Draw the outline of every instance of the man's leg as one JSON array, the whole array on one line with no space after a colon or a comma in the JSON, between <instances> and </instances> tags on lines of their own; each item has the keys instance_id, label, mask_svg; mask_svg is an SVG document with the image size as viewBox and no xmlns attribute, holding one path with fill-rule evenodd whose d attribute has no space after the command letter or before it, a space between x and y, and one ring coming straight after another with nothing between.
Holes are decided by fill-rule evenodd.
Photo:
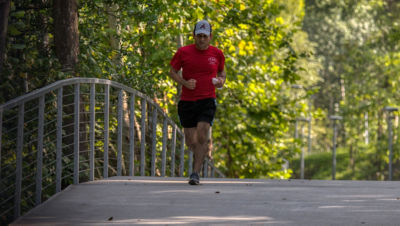
<instances>
[{"instance_id":1,"label":"man's leg","mask_svg":"<svg viewBox=\"0 0 400 226\"><path fill-rule=\"evenodd\" d=\"M192 127L194 128L184 128L185 142L189 149L194 152L195 147L197 142L197 134L196 136L197 131L197 127Z\"/></svg>"},{"instance_id":2,"label":"man's leg","mask_svg":"<svg viewBox=\"0 0 400 226\"><path fill-rule=\"evenodd\" d=\"M207 143L208 147L207 146L208 150L207 153L207 157L211 160L213 159L212 152L213 147L212 136L212 128L211 125L208 133L208 139Z\"/></svg>"},{"instance_id":3,"label":"man's leg","mask_svg":"<svg viewBox=\"0 0 400 226\"><path fill-rule=\"evenodd\" d=\"M194 169L193 169L195 173L200 173L203 162L205 157L206 157L208 150L208 133L210 128L210 124L207 122L198 122L195 133L197 138L196 141L197 141L194 147Z\"/></svg>"},{"instance_id":4,"label":"man's leg","mask_svg":"<svg viewBox=\"0 0 400 226\"><path fill-rule=\"evenodd\" d=\"M197 128L195 127L191 128L184 128L185 142L189 150L190 151L194 153L195 153L195 149L197 142Z\"/></svg>"},{"instance_id":5,"label":"man's leg","mask_svg":"<svg viewBox=\"0 0 400 226\"><path fill-rule=\"evenodd\" d=\"M191 152L196 153L197 141L197 127L193 127L195 128L186 128L184 129L185 137L185 142ZM189 183L191 185L198 185L200 181L200 178L198 172L194 171L190 176ZM196 154L194 154L194 161L196 161Z\"/></svg>"}]
</instances>

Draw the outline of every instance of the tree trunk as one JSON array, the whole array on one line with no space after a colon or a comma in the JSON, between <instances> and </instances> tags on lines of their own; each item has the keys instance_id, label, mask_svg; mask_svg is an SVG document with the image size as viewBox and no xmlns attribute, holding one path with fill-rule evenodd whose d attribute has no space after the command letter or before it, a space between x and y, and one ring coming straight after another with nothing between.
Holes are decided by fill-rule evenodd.
<instances>
[{"instance_id":1,"label":"tree trunk","mask_svg":"<svg viewBox=\"0 0 400 226\"><path fill-rule=\"evenodd\" d=\"M116 67L120 68L123 64L120 52L121 50L121 40L120 36L121 28L119 21L118 12L119 8L118 4L106 4L106 12L108 16L108 25L110 29L115 31L109 35L110 43L112 54L112 60ZM129 96L124 91L123 96L123 101L122 105L123 111L123 139L126 144L130 144L130 130L129 132L130 127L129 106ZM122 159L122 171L123 175L126 175L127 170L125 166L125 162L124 160L125 156L123 154ZM124 145L123 147L122 153L129 153L129 145ZM117 74L116 76L121 78L124 74Z\"/></svg>"},{"instance_id":2,"label":"tree trunk","mask_svg":"<svg viewBox=\"0 0 400 226\"><path fill-rule=\"evenodd\" d=\"M54 34L55 51L58 59L62 66L62 71L75 74L75 67L78 62L79 46L78 14L78 7L77 0L53 0ZM80 128L80 133L79 140L83 143L79 146L81 151L87 150L87 135L86 130L87 124L87 114L84 113L84 99L81 95L80 114L81 121ZM74 132L72 127L66 127L67 134L73 134ZM74 112L73 106L66 107L66 112ZM72 137L68 137L71 141Z\"/></svg>"},{"instance_id":3,"label":"tree trunk","mask_svg":"<svg viewBox=\"0 0 400 226\"><path fill-rule=\"evenodd\" d=\"M78 63L79 43L78 18L78 8L76 0L54 0L53 10L54 16L54 38L56 54L62 66L62 70L67 71L74 72L76 64Z\"/></svg>"},{"instance_id":4,"label":"tree trunk","mask_svg":"<svg viewBox=\"0 0 400 226\"><path fill-rule=\"evenodd\" d=\"M114 63L117 67L122 65L122 61L120 51L121 47L120 32L120 27L119 23L118 14L119 6L116 4L106 5L106 9L108 17L108 25L111 30L115 31L115 34L110 34L110 43L112 52L112 59Z\"/></svg>"},{"instance_id":5,"label":"tree trunk","mask_svg":"<svg viewBox=\"0 0 400 226\"><path fill-rule=\"evenodd\" d=\"M40 21L42 28L41 33L39 37L40 39L40 43L39 50L41 54L42 55L48 57L50 56L50 40L49 33L50 33L48 28L49 26L49 15L47 14L41 14L40 17ZM38 4L38 8L47 7L45 6L49 4L48 2L50 1L46 0L40 0L42 1Z\"/></svg>"},{"instance_id":6,"label":"tree trunk","mask_svg":"<svg viewBox=\"0 0 400 226\"><path fill-rule=\"evenodd\" d=\"M6 54L5 51L5 44L7 32L8 24L8 18L10 10L10 0L0 0L0 73L2 72L3 68L3 66Z\"/></svg>"},{"instance_id":7,"label":"tree trunk","mask_svg":"<svg viewBox=\"0 0 400 226\"><path fill-rule=\"evenodd\" d=\"M182 86L180 84L176 83L177 94L176 97L176 103L180 102L179 101L182 90ZM183 38L183 34L179 34L177 44L178 48L183 47L184 43ZM182 17L179 24L180 31L182 31L183 26ZM182 70L181 70L178 72L179 76L182 76Z\"/></svg>"}]
</instances>

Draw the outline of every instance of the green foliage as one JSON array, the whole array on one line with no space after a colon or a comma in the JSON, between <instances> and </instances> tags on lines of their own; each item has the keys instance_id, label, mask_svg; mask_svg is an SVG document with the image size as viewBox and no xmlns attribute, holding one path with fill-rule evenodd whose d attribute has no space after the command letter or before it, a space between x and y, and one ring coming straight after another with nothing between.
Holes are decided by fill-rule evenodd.
<instances>
[{"instance_id":1,"label":"green foliage","mask_svg":"<svg viewBox=\"0 0 400 226\"><path fill-rule=\"evenodd\" d=\"M345 148L340 148L337 150L336 163L337 161L336 170L336 179L341 180L383 180L388 177L387 172L381 173L379 169L375 166L370 164L376 157L375 148L371 146L366 146L364 145L362 149L360 148L359 152L351 158ZM306 155L305 159L304 178L309 179L328 180L332 179L332 152L324 152L322 153L317 153L309 155ZM295 158L291 163L291 168L293 168L293 178L300 179L300 158ZM393 180L400 180L400 171L398 169L400 165L400 161L395 161L393 164ZM387 161L385 164L385 170L387 171L388 163Z\"/></svg>"},{"instance_id":2,"label":"green foliage","mask_svg":"<svg viewBox=\"0 0 400 226\"><path fill-rule=\"evenodd\" d=\"M354 154L357 159L366 144L367 137L369 150L375 153L374 161L366 158L369 168L375 170L375 179L384 179L380 175L386 174L387 142L387 125L386 118L387 114L382 110L386 106L398 106L399 93L398 92L400 75L399 70L399 26L397 22L399 18L400 6L399 2L381 0L377 1L328 0L318 1L308 0L306 4L306 14L303 27L308 33L311 40L316 43L316 53L323 66L320 74L323 79L318 84L321 88L315 100L315 106L322 109L330 115L337 114L343 116L339 137L340 146L345 147L349 156ZM319 121L317 127L322 127L315 139L318 143L317 149L322 151L329 150L331 131L324 128L329 128L329 120ZM395 138L399 135L395 133Z\"/></svg>"},{"instance_id":3,"label":"green foliage","mask_svg":"<svg viewBox=\"0 0 400 226\"><path fill-rule=\"evenodd\" d=\"M318 62L312 57L314 48L300 27L304 14L304 2L296 0L286 1L263 0L259 1L225 0L202 1L162 0L146 0L142 1L114 0L79 1L79 64L73 73L61 72L59 63L54 52L52 5L51 1L41 1L24 0L12 2L8 32L6 70L1 76L1 103L55 81L73 76L105 78L121 82L143 92L157 100L170 116L177 121L176 104L178 91L174 83L168 76L170 60L178 47L178 36L183 36L184 45L192 43L192 30L195 22L205 18L213 24L213 44L224 51L226 58L227 81L225 89L218 90L218 112L213 132L216 164L230 177L251 177L288 178L291 171L281 171L281 165L285 159L291 159L298 150L292 148L293 139L287 137L294 118L305 114L306 104L303 100L312 94L308 92L292 99L291 84L297 83L311 87L317 80Z\"/></svg>"},{"instance_id":4,"label":"green foliage","mask_svg":"<svg viewBox=\"0 0 400 226\"><path fill-rule=\"evenodd\" d=\"M301 49L294 51L292 45L297 26L286 24L284 20L292 20L289 16L282 18L283 9L288 9L289 4L269 1L246 2L238 1L232 1L228 4L216 1L194 5L194 13L196 17L192 24L199 19L208 18L214 26L214 43L224 51L226 59L227 82L225 88L217 91L218 99L218 110L213 132L216 164L223 169L228 176L235 177L289 177L288 173L280 170L284 158L291 159L293 152L288 151L288 140L286 136L291 120L297 113L290 110L294 104L287 96L284 88L300 80L299 71L297 64L302 54L308 50ZM301 19L301 15L297 15L297 21Z\"/></svg>"},{"instance_id":5,"label":"green foliage","mask_svg":"<svg viewBox=\"0 0 400 226\"><path fill-rule=\"evenodd\" d=\"M192 43L192 31L194 23L201 19L208 19L213 25L213 44L224 51L226 58L227 82L225 88L218 90L218 109L213 131L216 164L230 177L252 177L285 178L290 176L291 171L281 171L284 160L290 160L299 153L299 148L306 145L302 138L293 139L295 118L312 117L312 151L323 156L307 160L316 163L309 177L322 179L331 176L325 162L329 155L321 152L330 151L332 134L331 123L327 116L334 114L344 116L339 126L339 146L343 149L338 156L344 164L342 179L386 179L388 158L387 113L382 110L384 106L398 106L400 78L400 5L399 1L379 0L370 1L338 0L261 0L257 1L229 0L191 1L175 0L145 0L141 1L111 0L79 1L79 64L74 72L63 72L55 54L52 1L12 0L9 18L4 69L0 75L0 104L4 102L58 80L74 76L106 78L121 82L145 93L155 99L173 119L177 121L176 105L178 90L175 83L168 77L169 61L178 47L179 35L183 38L183 45ZM399 160L400 127L394 119L394 162ZM303 85L304 89L291 88L293 84Z\"/></svg>"},{"instance_id":6,"label":"green foliage","mask_svg":"<svg viewBox=\"0 0 400 226\"><path fill-rule=\"evenodd\" d=\"M56 80L56 78L58 64L54 54L50 49L52 24L48 19L51 10L47 4L41 1L22 0L20 1L11 1L11 11L8 20L8 25L6 49L6 57L3 70L0 74L0 104L39 87L41 87Z\"/></svg>"}]
</instances>

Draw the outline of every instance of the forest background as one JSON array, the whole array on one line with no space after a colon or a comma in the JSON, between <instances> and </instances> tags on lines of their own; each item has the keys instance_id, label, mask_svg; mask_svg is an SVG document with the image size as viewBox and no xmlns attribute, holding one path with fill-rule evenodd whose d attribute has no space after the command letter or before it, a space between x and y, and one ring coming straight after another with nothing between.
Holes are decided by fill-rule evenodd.
<instances>
[{"instance_id":1,"label":"forest background","mask_svg":"<svg viewBox=\"0 0 400 226\"><path fill-rule=\"evenodd\" d=\"M120 0L67 1L59 0L0 0L0 104L58 80L73 77L93 77L110 79L132 87L155 99L170 116L178 123L176 104L181 90L168 76L169 62L177 48L193 42L192 31L195 22L202 19L208 19L213 25L213 44L224 51L226 59L227 82L225 88L217 91L218 101L218 111L213 129L214 157L216 166L229 177L248 178L298 178L299 153L303 150L313 162L313 170L308 170L306 161L307 178L327 179L327 175L317 171L329 171L333 136L331 115L339 115L344 118L339 123L338 146L341 156L345 156L337 179L358 179L385 180L388 176L388 138L385 106L398 106L400 73L400 2L393 0L250 0L214 0L206 1L184 0L144 0L138 1ZM398 113L394 113L394 179L400 179L400 132ZM307 125L302 119L311 119ZM308 133L311 139L304 139Z\"/></svg>"}]
</instances>

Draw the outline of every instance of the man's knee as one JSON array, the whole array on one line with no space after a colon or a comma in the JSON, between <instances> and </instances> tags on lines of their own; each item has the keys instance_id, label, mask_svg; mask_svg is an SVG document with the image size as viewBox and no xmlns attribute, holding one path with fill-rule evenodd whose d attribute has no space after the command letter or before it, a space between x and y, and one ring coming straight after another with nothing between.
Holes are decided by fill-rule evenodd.
<instances>
[{"instance_id":1,"label":"man's knee","mask_svg":"<svg viewBox=\"0 0 400 226\"><path fill-rule=\"evenodd\" d=\"M195 128L185 128L185 142L188 147L193 150L195 146L197 141L196 130Z\"/></svg>"},{"instance_id":2,"label":"man's knee","mask_svg":"<svg viewBox=\"0 0 400 226\"><path fill-rule=\"evenodd\" d=\"M201 144L205 144L207 143L209 138L210 124L206 122L199 122L197 128L197 142Z\"/></svg>"},{"instance_id":3,"label":"man's knee","mask_svg":"<svg viewBox=\"0 0 400 226\"><path fill-rule=\"evenodd\" d=\"M208 136L207 132L203 133L198 133L198 138L197 136L198 140L198 143L204 145L204 144L208 144Z\"/></svg>"},{"instance_id":4,"label":"man's knee","mask_svg":"<svg viewBox=\"0 0 400 226\"><path fill-rule=\"evenodd\" d=\"M190 148L189 149L193 150L195 148L196 142L193 140L186 139L186 143L185 141L186 145Z\"/></svg>"}]
</instances>

